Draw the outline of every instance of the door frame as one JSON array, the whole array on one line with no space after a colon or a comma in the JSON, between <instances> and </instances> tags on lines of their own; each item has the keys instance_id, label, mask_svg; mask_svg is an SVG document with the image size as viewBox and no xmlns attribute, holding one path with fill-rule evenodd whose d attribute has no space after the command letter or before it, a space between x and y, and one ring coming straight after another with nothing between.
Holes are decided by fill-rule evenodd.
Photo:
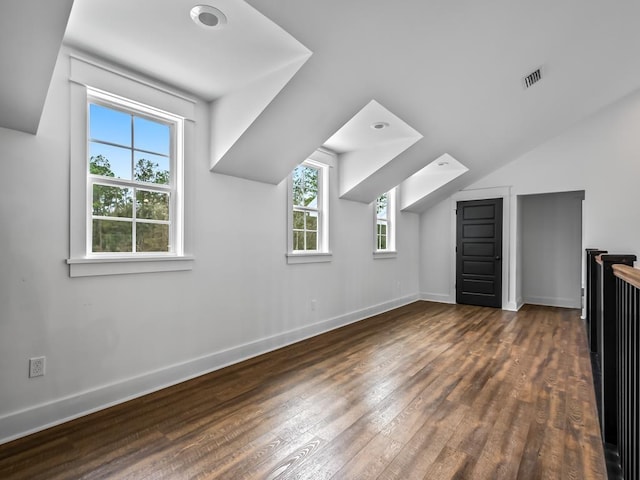
<instances>
[{"instance_id":1,"label":"door frame","mask_svg":"<svg viewBox=\"0 0 640 480\"><path fill-rule=\"evenodd\" d=\"M496 308L502 309L503 304L502 275L502 265L504 261L502 255L503 234L502 229L503 214L502 213L504 200L501 196L489 199L465 201L457 201L456 208L456 280L455 292L457 303ZM493 231L491 242L493 249L489 259L486 255L481 258L475 255L465 255L465 245L469 240L474 244L484 244L489 238L483 234L476 236L467 237L464 233L467 225L472 226L486 227L489 220L485 217L465 219L467 208L476 208L480 206L490 206L493 213L490 221ZM476 272L465 275L465 264L467 259L472 262L480 264L492 263L492 276L493 292L490 296L480 293L465 292L462 284L467 277L472 281L482 281L483 274ZM499 262L499 269L495 268L496 262ZM499 251L494 247L500 247ZM495 227L500 227L499 231Z\"/></svg>"},{"instance_id":2,"label":"door frame","mask_svg":"<svg viewBox=\"0 0 640 480\"><path fill-rule=\"evenodd\" d=\"M510 252L515 251L515 245L511 246L516 237L511 235L511 220L515 226L516 217L512 217L511 187L490 188L459 191L450 198L451 204L450 212L451 216L451 241L450 257L451 261L450 270L450 276L449 297L452 303L456 303L456 290L455 286L456 280L456 232L457 226L456 215L457 201L483 200L497 198L503 198L502 241L502 310L517 311L519 307L515 300L515 275L510 274L512 262Z\"/></svg>"}]
</instances>

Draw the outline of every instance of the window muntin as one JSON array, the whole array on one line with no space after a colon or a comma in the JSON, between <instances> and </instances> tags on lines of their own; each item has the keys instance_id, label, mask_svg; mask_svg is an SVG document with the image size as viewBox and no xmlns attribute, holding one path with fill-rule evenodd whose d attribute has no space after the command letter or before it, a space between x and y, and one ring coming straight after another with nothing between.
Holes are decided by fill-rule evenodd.
<instances>
[{"instance_id":1,"label":"window muntin","mask_svg":"<svg viewBox=\"0 0 640 480\"><path fill-rule=\"evenodd\" d=\"M87 179L89 200L88 212L87 255L128 255L149 253L158 254L180 254L180 234L177 230L177 203L180 190L179 169L181 162L179 145L182 141L182 119L130 101L101 92L88 90Z\"/></svg>"}]
</instances>

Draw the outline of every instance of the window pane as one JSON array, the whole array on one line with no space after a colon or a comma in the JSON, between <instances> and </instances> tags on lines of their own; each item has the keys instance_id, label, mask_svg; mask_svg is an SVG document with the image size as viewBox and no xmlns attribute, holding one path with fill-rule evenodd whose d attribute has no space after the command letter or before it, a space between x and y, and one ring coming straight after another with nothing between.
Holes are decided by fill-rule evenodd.
<instances>
[{"instance_id":1,"label":"window pane","mask_svg":"<svg viewBox=\"0 0 640 480\"><path fill-rule=\"evenodd\" d=\"M315 232L306 232L306 250L317 250L317 233Z\"/></svg>"},{"instance_id":2,"label":"window pane","mask_svg":"<svg viewBox=\"0 0 640 480\"><path fill-rule=\"evenodd\" d=\"M318 207L317 203L318 187L319 170L315 168L302 165L295 168L293 175L293 205L306 206L316 208Z\"/></svg>"},{"instance_id":3,"label":"window pane","mask_svg":"<svg viewBox=\"0 0 640 480\"><path fill-rule=\"evenodd\" d=\"M90 172L105 176L131 180L131 150L125 148L115 147L98 143L91 142L89 146L90 154L89 152Z\"/></svg>"},{"instance_id":4,"label":"window pane","mask_svg":"<svg viewBox=\"0 0 640 480\"><path fill-rule=\"evenodd\" d=\"M293 234L293 249L296 250L304 250L304 232L302 231L294 231Z\"/></svg>"},{"instance_id":5,"label":"window pane","mask_svg":"<svg viewBox=\"0 0 640 480\"><path fill-rule=\"evenodd\" d=\"M134 179L138 181L161 184L169 184L170 161L168 157L166 157L135 151L135 164Z\"/></svg>"},{"instance_id":6,"label":"window pane","mask_svg":"<svg viewBox=\"0 0 640 480\"><path fill-rule=\"evenodd\" d=\"M144 190L136 190L136 218L169 221L169 193L164 193L152 192Z\"/></svg>"},{"instance_id":7,"label":"window pane","mask_svg":"<svg viewBox=\"0 0 640 480\"><path fill-rule=\"evenodd\" d=\"M380 237L380 245L379 249L384 250L387 248L387 239L386 235L384 235Z\"/></svg>"},{"instance_id":8,"label":"window pane","mask_svg":"<svg viewBox=\"0 0 640 480\"><path fill-rule=\"evenodd\" d=\"M378 197L378 198L376 202L376 210L377 218L379 218L386 219L387 217L388 195L386 193Z\"/></svg>"},{"instance_id":9,"label":"window pane","mask_svg":"<svg viewBox=\"0 0 640 480\"><path fill-rule=\"evenodd\" d=\"M304 190L303 185L304 181L303 176L303 171L304 167L299 166L295 168L292 175L293 185L293 205L300 206L304 206L303 202Z\"/></svg>"},{"instance_id":10,"label":"window pane","mask_svg":"<svg viewBox=\"0 0 640 480\"><path fill-rule=\"evenodd\" d=\"M165 155L169 155L170 149L170 126L140 117L134 117L134 148L149 151Z\"/></svg>"},{"instance_id":11,"label":"window pane","mask_svg":"<svg viewBox=\"0 0 640 480\"><path fill-rule=\"evenodd\" d=\"M167 252L169 249L169 225L165 224L152 224L137 222L136 225L136 252Z\"/></svg>"},{"instance_id":12,"label":"window pane","mask_svg":"<svg viewBox=\"0 0 640 480\"><path fill-rule=\"evenodd\" d=\"M319 215L315 212L306 212L306 229L308 230L317 231L317 215Z\"/></svg>"},{"instance_id":13,"label":"window pane","mask_svg":"<svg viewBox=\"0 0 640 480\"><path fill-rule=\"evenodd\" d=\"M304 174L305 182L305 192L304 201L306 206L317 208L318 182L319 170L315 168L309 167L305 167L305 176Z\"/></svg>"},{"instance_id":14,"label":"window pane","mask_svg":"<svg viewBox=\"0 0 640 480\"><path fill-rule=\"evenodd\" d=\"M304 229L304 217L305 213L300 211L293 211L293 228L296 229Z\"/></svg>"},{"instance_id":15,"label":"window pane","mask_svg":"<svg viewBox=\"0 0 640 480\"><path fill-rule=\"evenodd\" d=\"M93 187L93 193L92 214L99 216L122 217L132 218L132 196L129 188L124 188L94 184Z\"/></svg>"},{"instance_id":16,"label":"window pane","mask_svg":"<svg viewBox=\"0 0 640 480\"><path fill-rule=\"evenodd\" d=\"M131 115L129 114L96 104L90 104L89 118L90 128L90 138L93 139L130 147L131 145Z\"/></svg>"},{"instance_id":17,"label":"window pane","mask_svg":"<svg viewBox=\"0 0 640 480\"><path fill-rule=\"evenodd\" d=\"M92 250L94 253L103 252L132 252L132 222L109 220L101 220L93 219L92 244Z\"/></svg>"}]
</instances>

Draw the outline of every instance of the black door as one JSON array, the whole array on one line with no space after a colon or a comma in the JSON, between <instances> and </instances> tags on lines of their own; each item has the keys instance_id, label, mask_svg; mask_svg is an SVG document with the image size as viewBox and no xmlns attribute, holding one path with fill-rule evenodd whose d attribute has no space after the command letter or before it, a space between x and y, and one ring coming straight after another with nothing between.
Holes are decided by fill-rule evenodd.
<instances>
[{"instance_id":1,"label":"black door","mask_svg":"<svg viewBox=\"0 0 640 480\"><path fill-rule=\"evenodd\" d=\"M502 198L494 199L457 202L456 282L456 303L502 308Z\"/></svg>"}]
</instances>

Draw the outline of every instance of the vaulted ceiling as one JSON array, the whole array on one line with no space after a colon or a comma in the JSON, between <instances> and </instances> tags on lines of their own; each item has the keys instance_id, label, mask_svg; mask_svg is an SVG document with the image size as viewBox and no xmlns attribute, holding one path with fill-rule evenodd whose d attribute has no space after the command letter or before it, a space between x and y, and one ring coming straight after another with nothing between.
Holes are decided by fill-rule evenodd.
<instances>
[{"instance_id":1,"label":"vaulted ceiling","mask_svg":"<svg viewBox=\"0 0 640 480\"><path fill-rule=\"evenodd\" d=\"M1 67L0 80L0 127L36 134L62 39L65 31L73 0L62 0L54 2L46 0L34 0L27 3L17 0L11 0L0 3L0 63Z\"/></svg>"},{"instance_id":2,"label":"vaulted ceiling","mask_svg":"<svg viewBox=\"0 0 640 480\"><path fill-rule=\"evenodd\" d=\"M588 0L517 2L510 0L409 0L397 3L386 0L205 0L228 16L224 28L207 30L194 24L188 15L194 0L81 0L57 2L11 0L0 5L0 61L15 68L0 77L0 126L35 133L62 34L67 44L180 89L208 102L211 116L211 171L274 184L281 182L294 167L322 145L338 154L341 197L368 203L387 190L400 184L404 210L420 211L561 132L573 124L640 87L640 34L640 2ZM523 87L522 77L540 67L543 79L528 90ZM437 170L440 157L448 159L449 169ZM376 121L388 123L387 129L371 129ZM15 96L24 89L34 95Z\"/></svg>"}]
</instances>

